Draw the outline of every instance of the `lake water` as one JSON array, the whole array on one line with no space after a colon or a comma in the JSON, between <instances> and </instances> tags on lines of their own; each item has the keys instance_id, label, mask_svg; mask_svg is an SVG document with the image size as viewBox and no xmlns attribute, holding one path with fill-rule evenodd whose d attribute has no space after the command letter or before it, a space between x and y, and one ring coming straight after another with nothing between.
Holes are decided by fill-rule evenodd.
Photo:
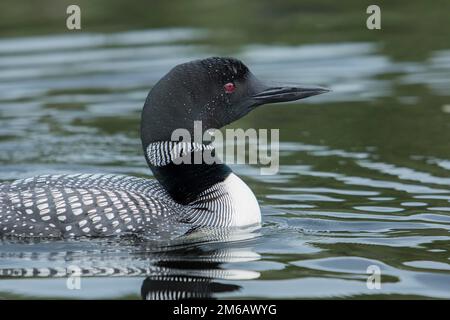
<instances>
[{"instance_id":1,"label":"lake water","mask_svg":"<svg viewBox=\"0 0 450 320\"><path fill-rule=\"evenodd\" d=\"M277 175L261 176L257 166L233 166L234 171L247 182L260 202L263 215L262 230L237 236L227 241L164 245L131 240L87 240L18 242L5 239L0 246L0 298L63 298L160 299L175 297L256 298L450 298L450 43L424 52L391 52L379 41L342 40L298 43L255 40L243 42L236 46L210 45L215 32L204 27L142 29L101 33L87 32L0 38L0 182L47 173L117 173L147 177L152 175L144 160L138 133L140 110L150 87L174 65L193 59L216 55L230 55L241 59L262 79L324 85L334 92L295 103L264 106L230 127L280 129L280 169ZM369 266L381 270L381 289L368 289L367 282ZM67 269L82 268L81 290L67 289L77 284L78 278L67 278Z\"/></svg>"}]
</instances>

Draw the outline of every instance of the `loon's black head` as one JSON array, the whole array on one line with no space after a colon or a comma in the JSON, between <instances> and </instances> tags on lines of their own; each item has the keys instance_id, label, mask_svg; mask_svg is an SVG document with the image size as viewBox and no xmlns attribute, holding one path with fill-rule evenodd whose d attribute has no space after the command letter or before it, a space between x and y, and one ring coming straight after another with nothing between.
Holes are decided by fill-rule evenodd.
<instances>
[{"instance_id":1,"label":"loon's black head","mask_svg":"<svg viewBox=\"0 0 450 320\"><path fill-rule=\"evenodd\" d=\"M177 65L151 89L144 106L141 122L141 138L147 162L155 177L164 187L175 201L184 204L190 203L210 187L226 179L232 171L229 167L219 161L212 164L204 162L202 156L200 164L185 162L176 165L173 160L182 154L181 150L188 153L191 160L201 153L206 144L198 140L198 121L201 121L200 140L207 129L218 129L242 117L258 106L268 103L291 101L327 92L325 88L287 85L269 85L257 79L241 61L231 58L210 58ZM180 129L189 133L188 137L200 145L181 146L182 150L174 145L180 140L172 141L172 134Z\"/></svg>"},{"instance_id":2,"label":"loon's black head","mask_svg":"<svg viewBox=\"0 0 450 320\"><path fill-rule=\"evenodd\" d=\"M192 133L195 121L202 121L202 126L204 130L213 128L218 129L242 117L258 106L269 103L292 101L328 92L328 88L294 85L269 84L257 79L243 63L237 59L214 57L201 60L196 60L176 66L153 87L146 100L142 116L141 133L144 146L156 141L169 141L173 131L180 128L187 129Z\"/></svg>"}]
</instances>

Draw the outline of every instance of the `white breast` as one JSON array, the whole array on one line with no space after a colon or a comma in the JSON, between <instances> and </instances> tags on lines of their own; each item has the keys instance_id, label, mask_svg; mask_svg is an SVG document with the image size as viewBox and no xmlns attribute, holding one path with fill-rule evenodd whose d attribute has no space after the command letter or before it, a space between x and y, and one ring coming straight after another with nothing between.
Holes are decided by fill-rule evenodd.
<instances>
[{"instance_id":1,"label":"white breast","mask_svg":"<svg viewBox=\"0 0 450 320\"><path fill-rule=\"evenodd\" d=\"M239 227L257 224L261 224L261 217L260 208L256 198L251 190L239 177L232 173L223 182L228 194L232 200L233 206L233 212L231 222L231 227Z\"/></svg>"}]
</instances>

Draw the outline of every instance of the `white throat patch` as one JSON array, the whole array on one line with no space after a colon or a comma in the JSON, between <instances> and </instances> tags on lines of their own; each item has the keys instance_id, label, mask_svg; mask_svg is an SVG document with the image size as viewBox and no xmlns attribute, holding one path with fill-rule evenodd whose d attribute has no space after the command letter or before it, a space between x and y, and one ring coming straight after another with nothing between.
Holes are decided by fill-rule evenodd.
<instances>
[{"instance_id":1,"label":"white throat patch","mask_svg":"<svg viewBox=\"0 0 450 320\"><path fill-rule=\"evenodd\" d=\"M223 182L224 186L232 201L233 205L233 211L231 221L231 227L242 227L261 223L261 214L259 205L255 196L251 190L239 177L232 173Z\"/></svg>"}]
</instances>

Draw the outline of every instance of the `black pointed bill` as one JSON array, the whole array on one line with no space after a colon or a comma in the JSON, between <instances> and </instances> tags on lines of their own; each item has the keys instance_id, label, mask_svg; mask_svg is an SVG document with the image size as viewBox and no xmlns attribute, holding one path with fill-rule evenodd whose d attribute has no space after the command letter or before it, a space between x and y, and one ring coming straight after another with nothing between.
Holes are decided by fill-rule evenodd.
<instances>
[{"instance_id":1,"label":"black pointed bill","mask_svg":"<svg viewBox=\"0 0 450 320\"><path fill-rule=\"evenodd\" d=\"M252 96L252 98L261 104L281 102L293 101L329 92L332 90L317 86L290 85L286 85L276 86L266 86L263 90Z\"/></svg>"}]
</instances>

